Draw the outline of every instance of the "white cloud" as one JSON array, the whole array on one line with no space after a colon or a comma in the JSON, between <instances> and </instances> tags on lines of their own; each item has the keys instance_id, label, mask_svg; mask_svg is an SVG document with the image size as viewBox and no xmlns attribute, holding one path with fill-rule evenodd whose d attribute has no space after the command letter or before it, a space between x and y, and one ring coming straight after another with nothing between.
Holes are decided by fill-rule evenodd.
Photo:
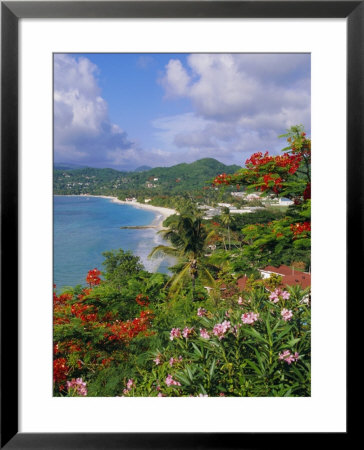
<instances>
[{"instance_id":1,"label":"white cloud","mask_svg":"<svg viewBox=\"0 0 364 450\"><path fill-rule=\"evenodd\" d=\"M214 118L220 120L245 115L253 115L262 110L269 110L274 113L279 112L282 107L296 105L308 105L310 94L307 79L309 80L309 55L254 55L224 54L191 54L187 60L188 67L183 67L181 61L173 59L168 62L162 82L168 97L185 97L190 99L197 113L204 117Z\"/></svg>"},{"instance_id":2,"label":"white cloud","mask_svg":"<svg viewBox=\"0 0 364 450\"><path fill-rule=\"evenodd\" d=\"M222 160L229 152L230 161L242 160L242 154L262 150L278 151L286 144L277 137L292 125L303 124L310 132L310 57L306 54L193 54L188 57L186 67L177 59L170 60L166 66L162 82L167 98L177 97L190 100L193 112L179 116L175 116L155 122L161 140L167 141L179 149L185 149L186 155L194 154L199 147L205 156L220 155Z\"/></svg>"},{"instance_id":3,"label":"white cloud","mask_svg":"<svg viewBox=\"0 0 364 450\"><path fill-rule=\"evenodd\" d=\"M175 97L187 95L188 91L188 86L190 79L180 60L171 59L166 66L166 73L165 77L161 79L161 83L165 89L167 97Z\"/></svg>"},{"instance_id":4,"label":"white cloud","mask_svg":"<svg viewBox=\"0 0 364 450\"><path fill-rule=\"evenodd\" d=\"M97 79L98 69L89 59L83 57L79 58L62 54L56 54L54 58L54 147L55 161L69 161L101 166L116 166L120 157L114 160L110 155L116 155L129 150L135 150L135 144L129 140L126 133L117 125L110 122L107 102L102 98Z\"/></svg>"}]
</instances>

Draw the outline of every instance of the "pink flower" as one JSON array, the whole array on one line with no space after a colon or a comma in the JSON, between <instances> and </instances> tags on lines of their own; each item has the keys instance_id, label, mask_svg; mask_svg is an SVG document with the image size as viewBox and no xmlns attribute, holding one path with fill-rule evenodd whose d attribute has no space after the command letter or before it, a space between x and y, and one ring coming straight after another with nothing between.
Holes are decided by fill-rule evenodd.
<instances>
[{"instance_id":1,"label":"pink flower","mask_svg":"<svg viewBox=\"0 0 364 450\"><path fill-rule=\"evenodd\" d=\"M83 382L82 378L79 378L75 379L70 380L72 381L67 381L66 385L67 385L68 392L71 390L75 393L81 396L87 396L86 382Z\"/></svg>"},{"instance_id":2,"label":"pink flower","mask_svg":"<svg viewBox=\"0 0 364 450\"><path fill-rule=\"evenodd\" d=\"M280 297L285 300L288 300L290 297L290 293L279 288L277 288L274 292L273 291L269 297L269 298L273 303L277 303L279 301L279 297Z\"/></svg>"},{"instance_id":3,"label":"pink flower","mask_svg":"<svg viewBox=\"0 0 364 450\"><path fill-rule=\"evenodd\" d=\"M289 349L282 352L284 353L280 353L279 356L279 360L281 360L285 361L289 365L293 362L297 361L299 359L299 355L296 351L294 355L290 353Z\"/></svg>"},{"instance_id":4,"label":"pink flower","mask_svg":"<svg viewBox=\"0 0 364 450\"><path fill-rule=\"evenodd\" d=\"M177 338L181 337L181 332L179 328L172 328L171 332L170 333L170 340L174 340L172 339Z\"/></svg>"},{"instance_id":5,"label":"pink flower","mask_svg":"<svg viewBox=\"0 0 364 450\"><path fill-rule=\"evenodd\" d=\"M162 362L161 361L159 357L158 355L153 361L154 361L156 365L158 365Z\"/></svg>"},{"instance_id":6,"label":"pink flower","mask_svg":"<svg viewBox=\"0 0 364 450\"><path fill-rule=\"evenodd\" d=\"M269 297L269 298L273 303L277 303L279 300L279 299L276 293L274 291Z\"/></svg>"},{"instance_id":7,"label":"pink flower","mask_svg":"<svg viewBox=\"0 0 364 450\"><path fill-rule=\"evenodd\" d=\"M284 353L280 353L279 356L279 360L282 360L289 356L290 356L290 352L289 350L285 350L285 351L282 352Z\"/></svg>"},{"instance_id":8,"label":"pink flower","mask_svg":"<svg viewBox=\"0 0 364 450\"><path fill-rule=\"evenodd\" d=\"M200 336L205 339L209 339L210 337L210 336L206 329L200 329Z\"/></svg>"},{"instance_id":9,"label":"pink flower","mask_svg":"<svg viewBox=\"0 0 364 450\"><path fill-rule=\"evenodd\" d=\"M220 324L216 324L213 329L213 333L219 338L219 340L223 339L225 334L231 326L230 321L225 321Z\"/></svg>"},{"instance_id":10,"label":"pink flower","mask_svg":"<svg viewBox=\"0 0 364 450\"><path fill-rule=\"evenodd\" d=\"M197 314L198 316L202 317L207 315L207 313L206 309L200 307L199 309L198 307Z\"/></svg>"},{"instance_id":11,"label":"pink flower","mask_svg":"<svg viewBox=\"0 0 364 450\"><path fill-rule=\"evenodd\" d=\"M293 315L292 311L285 308L281 311L282 318L286 321L290 321L293 316Z\"/></svg>"},{"instance_id":12,"label":"pink flower","mask_svg":"<svg viewBox=\"0 0 364 450\"><path fill-rule=\"evenodd\" d=\"M135 387L135 384L133 379L129 379L126 386L127 386L127 389L130 390L134 387Z\"/></svg>"},{"instance_id":13,"label":"pink flower","mask_svg":"<svg viewBox=\"0 0 364 450\"><path fill-rule=\"evenodd\" d=\"M177 381L173 380L172 375L168 374L167 378L166 378L165 382L167 386L175 385L177 386L181 386L181 384Z\"/></svg>"},{"instance_id":14,"label":"pink flower","mask_svg":"<svg viewBox=\"0 0 364 450\"><path fill-rule=\"evenodd\" d=\"M160 392L157 394L157 397L165 397L165 394L164 394Z\"/></svg>"},{"instance_id":15,"label":"pink flower","mask_svg":"<svg viewBox=\"0 0 364 450\"><path fill-rule=\"evenodd\" d=\"M257 313L250 312L248 313L244 313L241 317L242 322L245 324L252 324L259 319L259 314Z\"/></svg>"},{"instance_id":16,"label":"pink flower","mask_svg":"<svg viewBox=\"0 0 364 450\"><path fill-rule=\"evenodd\" d=\"M129 393L129 390L125 388L124 390L123 388L123 392L125 395Z\"/></svg>"},{"instance_id":17,"label":"pink flower","mask_svg":"<svg viewBox=\"0 0 364 450\"><path fill-rule=\"evenodd\" d=\"M183 337L187 339L188 337L189 339L189 335L192 334L193 330L193 326L192 328L185 327L182 334L183 334Z\"/></svg>"},{"instance_id":18,"label":"pink flower","mask_svg":"<svg viewBox=\"0 0 364 450\"><path fill-rule=\"evenodd\" d=\"M238 300L238 304L241 305L243 304L243 300L241 296L239 296Z\"/></svg>"},{"instance_id":19,"label":"pink flower","mask_svg":"<svg viewBox=\"0 0 364 450\"><path fill-rule=\"evenodd\" d=\"M169 361L170 366L172 367L174 362L175 362L174 358L172 356Z\"/></svg>"}]
</instances>

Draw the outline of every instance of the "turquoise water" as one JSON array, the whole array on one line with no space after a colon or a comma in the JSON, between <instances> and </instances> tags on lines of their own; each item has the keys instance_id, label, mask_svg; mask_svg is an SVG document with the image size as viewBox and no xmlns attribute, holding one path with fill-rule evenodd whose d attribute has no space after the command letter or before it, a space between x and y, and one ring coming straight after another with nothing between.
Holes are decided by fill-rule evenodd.
<instances>
[{"instance_id":1,"label":"turquoise water","mask_svg":"<svg viewBox=\"0 0 364 450\"><path fill-rule=\"evenodd\" d=\"M54 196L54 237L53 241L54 259L54 282L58 288L80 284L85 284L85 278L88 271L94 268L103 269L102 263L104 259L102 252L116 249L131 250L135 255L140 257L146 269L151 272L159 271L166 274L172 261L164 259L147 260L147 256L154 247L163 241L154 228L137 230L120 229L121 226L127 226L148 225L160 218L160 214L147 210L141 209L128 205L114 203L111 199L80 196Z\"/></svg>"}]
</instances>

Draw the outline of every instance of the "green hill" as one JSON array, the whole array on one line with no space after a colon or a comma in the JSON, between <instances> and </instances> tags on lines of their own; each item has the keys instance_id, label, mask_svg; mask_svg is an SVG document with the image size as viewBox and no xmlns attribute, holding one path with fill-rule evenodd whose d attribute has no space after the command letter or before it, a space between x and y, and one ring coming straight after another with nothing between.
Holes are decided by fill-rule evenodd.
<instances>
[{"instance_id":1,"label":"green hill","mask_svg":"<svg viewBox=\"0 0 364 450\"><path fill-rule=\"evenodd\" d=\"M199 191L205 186L217 175L221 173L235 173L240 167L236 165L228 166L212 158L204 158L189 164L183 163L169 167L158 167L138 172L123 172L112 169L84 168L73 170L54 170L54 194L94 194L143 197L154 197L158 195L180 195L186 193Z\"/></svg>"}]
</instances>

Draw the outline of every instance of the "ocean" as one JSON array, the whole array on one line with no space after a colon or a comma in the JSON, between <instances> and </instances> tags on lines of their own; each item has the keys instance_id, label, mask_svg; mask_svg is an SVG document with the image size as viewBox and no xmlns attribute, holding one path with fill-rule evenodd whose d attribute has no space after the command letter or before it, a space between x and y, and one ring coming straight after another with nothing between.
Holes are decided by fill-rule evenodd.
<instances>
[{"instance_id":1,"label":"ocean","mask_svg":"<svg viewBox=\"0 0 364 450\"><path fill-rule=\"evenodd\" d=\"M82 196L54 196L53 225L53 270L54 282L57 286L57 291L67 286L84 285L87 273L90 269L97 268L102 271L103 269L102 263L104 259L101 252L120 249L131 250L135 256L139 256L146 270L153 272L157 271L168 274L168 267L173 265L173 260L165 258L160 258L149 260L147 256L153 248L163 242L161 236L157 234L155 229L120 229L121 226L143 226L152 224L160 219L160 214L156 212L133 207L133 206L115 203L110 199Z\"/></svg>"}]
</instances>

